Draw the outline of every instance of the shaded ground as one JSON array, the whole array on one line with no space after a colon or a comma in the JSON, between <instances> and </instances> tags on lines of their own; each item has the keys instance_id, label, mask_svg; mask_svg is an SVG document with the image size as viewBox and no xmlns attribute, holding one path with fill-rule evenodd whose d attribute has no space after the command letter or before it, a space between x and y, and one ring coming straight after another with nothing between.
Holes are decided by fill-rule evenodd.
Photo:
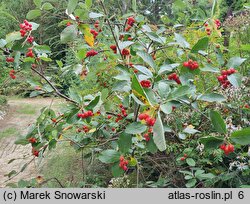
<instances>
[{"instance_id":1,"label":"shaded ground","mask_svg":"<svg viewBox=\"0 0 250 204\"><path fill-rule=\"evenodd\" d=\"M31 149L30 145L23 146L14 144L17 137L19 137L27 132L29 127L35 120L39 114L42 107L52 105L52 108L58 108L62 102L57 99L46 98L38 99L33 99L29 98L27 99L11 99L8 101L9 107L7 113L1 121L0 119L0 187L4 187L8 183L13 183L17 182L21 179L28 180L35 177L39 176L39 166L42 165L38 163L37 159L31 162L29 166L22 172L12 179L8 181L8 176L4 176L14 170L19 173L24 164L32 160L33 157L31 153ZM10 163L8 162L14 160Z\"/></svg>"}]
</instances>

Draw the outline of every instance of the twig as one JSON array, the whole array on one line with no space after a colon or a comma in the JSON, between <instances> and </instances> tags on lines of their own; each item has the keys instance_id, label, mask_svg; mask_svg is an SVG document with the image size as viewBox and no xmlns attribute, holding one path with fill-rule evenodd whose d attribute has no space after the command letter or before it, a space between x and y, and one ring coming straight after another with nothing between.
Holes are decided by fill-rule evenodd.
<instances>
[{"instance_id":1,"label":"twig","mask_svg":"<svg viewBox=\"0 0 250 204\"><path fill-rule=\"evenodd\" d=\"M73 103L77 104L77 102L72 99L71 99L65 95L60 92L46 77L41 73L34 68L31 67L31 69L45 80L51 87L56 93L57 95L67 100L68 101L72 102Z\"/></svg>"},{"instance_id":2,"label":"twig","mask_svg":"<svg viewBox=\"0 0 250 204\"><path fill-rule=\"evenodd\" d=\"M102 0L100 2L106 16L106 18L107 22L112 34L115 41L117 47L122 58L123 58L123 56L119 47L119 45L113 30L111 24L110 20L108 18L108 14L105 6Z\"/></svg>"}]
</instances>

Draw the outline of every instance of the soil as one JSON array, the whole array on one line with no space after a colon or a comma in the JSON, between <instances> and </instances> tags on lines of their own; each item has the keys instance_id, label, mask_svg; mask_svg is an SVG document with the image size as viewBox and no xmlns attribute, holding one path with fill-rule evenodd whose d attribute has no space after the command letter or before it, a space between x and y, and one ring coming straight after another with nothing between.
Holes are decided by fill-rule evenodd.
<instances>
[{"instance_id":1,"label":"soil","mask_svg":"<svg viewBox=\"0 0 250 204\"><path fill-rule=\"evenodd\" d=\"M39 174L39 170L43 164L37 158L32 161L23 172L20 173L11 179L9 179L7 175L12 171L20 172L21 168L27 163L31 161L34 158L31 153L31 146L29 145L24 146L20 145L15 145L14 143L17 138L27 133L29 126L34 123L37 117L40 113L40 109L46 106L52 105L52 108L57 108L59 104L63 102L57 99L48 98L36 99L29 98L27 99L12 99L8 101L9 106L8 107L7 114L0 121L0 133L7 129L13 128L17 130L15 135L9 135L8 137L0 138L0 187L5 187L9 183L16 183L21 179L25 180L29 180L38 176L42 176ZM19 113L17 109L21 109L24 105L26 106L28 105L35 109L35 114L31 114ZM9 161L13 161L10 164Z\"/></svg>"}]
</instances>

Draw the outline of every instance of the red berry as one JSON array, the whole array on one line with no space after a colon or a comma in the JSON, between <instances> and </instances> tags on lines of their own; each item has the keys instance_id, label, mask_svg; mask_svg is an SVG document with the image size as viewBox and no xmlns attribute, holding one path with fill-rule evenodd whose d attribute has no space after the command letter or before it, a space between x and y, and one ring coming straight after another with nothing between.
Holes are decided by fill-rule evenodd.
<instances>
[{"instance_id":1,"label":"red berry","mask_svg":"<svg viewBox=\"0 0 250 204\"><path fill-rule=\"evenodd\" d=\"M184 154L185 159L188 155L186 154Z\"/></svg>"},{"instance_id":2,"label":"red berry","mask_svg":"<svg viewBox=\"0 0 250 204\"><path fill-rule=\"evenodd\" d=\"M110 119L113 117L110 115L108 115L107 118Z\"/></svg>"},{"instance_id":3,"label":"red berry","mask_svg":"<svg viewBox=\"0 0 250 204\"><path fill-rule=\"evenodd\" d=\"M130 51L129 50L124 48L121 52L122 54L122 55L126 56L130 55Z\"/></svg>"},{"instance_id":4,"label":"red berry","mask_svg":"<svg viewBox=\"0 0 250 204\"><path fill-rule=\"evenodd\" d=\"M185 157L181 157L180 160L183 161L185 160Z\"/></svg>"},{"instance_id":5,"label":"red berry","mask_svg":"<svg viewBox=\"0 0 250 204\"><path fill-rule=\"evenodd\" d=\"M226 145L225 144L221 144L220 147L221 150L225 150Z\"/></svg>"},{"instance_id":6,"label":"red berry","mask_svg":"<svg viewBox=\"0 0 250 204\"><path fill-rule=\"evenodd\" d=\"M234 152L234 145L230 144L228 145L228 149L230 152Z\"/></svg>"},{"instance_id":7,"label":"red berry","mask_svg":"<svg viewBox=\"0 0 250 204\"><path fill-rule=\"evenodd\" d=\"M90 57L94 56L98 54L98 52L94 50L91 50L86 53L86 57Z\"/></svg>"},{"instance_id":8,"label":"red berry","mask_svg":"<svg viewBox=\"0 0 250 204\"><path fill-rule=\"evenodd\" d=\"M188 62L184 62L183 65L185 67L189 67L189 63Z\"/></svg>"},{"instance_id":9,"label":"red berry","mask_svg":"<svg viewBox=\"0 0 250 204\"><path fill-rule=\"evenodd\" d=\"M142 80L140 83L143 88L150 88L151 86L151 81L147 80Z\"/></svg>"},{"instance_id":10,"label":"red berry","mask_svg":"<svg viewBox=\"0 0 250 204\"><path fill-rule=\"evenodd\" d=\"M7 57L6 60L6 62L14 62L14 58L12 57Z\"/></svg>"},{"instance_id":11,"label":"red berry","mask_svg":"<svg viewBox=\"0 0 250 204\"><path fill-rule=\"evenodd\" d=\"M36 143L37 142L36 138L32 137L27 140L32 144Z\"/></svg>"}]
</instances>

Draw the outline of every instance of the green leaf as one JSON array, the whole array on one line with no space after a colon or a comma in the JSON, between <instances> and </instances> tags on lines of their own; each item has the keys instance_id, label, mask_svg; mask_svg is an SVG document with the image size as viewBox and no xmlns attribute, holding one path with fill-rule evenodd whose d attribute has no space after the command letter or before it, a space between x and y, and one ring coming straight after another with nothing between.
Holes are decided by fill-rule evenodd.
<instances>
[{"instance_id":1,"label":"green leaf","mask_svg":"<svg viewBox=\"0 0 250 204\"><path fill-rule=\"evenodd\" d=\"M19 31L15 32L13 32L6 35L6 42L8 43L18 40L22 39L22 37Z\"/></svg>"},{"instance_id":2,"label":"green leaf","mask_svg":"<svg viewBox=\"0 0 250 204\"><path fill-rule=\"evenodd\" d=\"M42 5L42 10L50 10L54 8L54 6L50 3L47 2Z\"/></svg>"},{"instance_id":3,"label":"green leaf","mask_svg":"<svg viewBox=\"0 0 250 204\"><path fill-rule=\"evenodd\" d=\"M161 111L165 113L166 114L170 114L172 111L172 105L173 107L172 103L168 102L164 104L161 104L160 107Z\"/></svg>"},{"instance_id":4,"label":"green leaf","mask_svg":"<svg viewBox=\"0 0 250 204\"><path fill-rule=\"evenodd\" d=\"M143 88L141 86L135 73L132 79L132 82L131 87L136 97L138 97L138 95L139 95L145 99L147 99L147 100L151 106L151 104L148 98L148 97L145 92Z\"/></svg>"},{"instance_id":5,"label":"green leaf","mask_svg":"<svg viewBox=\"0 0 250 204\"><path fill-rule=\"evenodd\" d=\"M49 150L50 150L54 148L56 148L57 141L55 140L57 139L52 139L49 143Z\"/></svg>"},{"instance_id":6,"label":"green leaf","mask_svg":"<svg viewBox=\"0 0 250 204\"><path fill-rule=\"evenodd\" d=\"M223 66L221 65L224 65L224 61L223 54L220 49L216 49L215 52L217 60L218 64L219 62L219 65Z\"/></svg>"},{"instance_id":7,"label":"green leaf","mask_svg":"<svg viewBox=\"0 0 250 204\"><path fill-rule=\"evenodd\" d=\"M125 132L125 133L130 134L140 134L146 131L147 127L147 126L142 124L139 122L134 122L130 124L126 127Z\"/></svg>"},{"instance_id":8,"label":"green leaf","mask_svg":"<svg viewBox=\"0 0 250 204\"><path fill-rule=\"evenodd\" d=\"M169 85L166 83L161 81L159 82L157 88L158 86L158 92L162 99L163 98L167 98L167 97L169 94L171 90Z\"/></svg>"},{"instance_id":9,"label":"green leaf","mask_svg":"<svg viewBox=\"0 0 250 204\"><path fill-rule=\"evenodd\" d=\"M185 48L190 48L190 44L183 38L183 36L177 33L174 33L176 42L182 47Z\"/></svg>"},{"instance_id":10,"label":"green leaf","mask_svg":"<svg viewBox=\"0 0 250 204\"><path fill-rule=\"evenodd\" d=\"M200 132L200 131L197 130L193 128L187 127L183 130L184 133L193 134Z\"/></svg>"},{"instance_id":11,"label":"green leaf","mask_svg":"<svg viewBox=\"0 0 250 204\"><path fill-rule=\"evenodd\" d=\"M114 150L110 149L108 150L106 150L102 152L101 153L99 157L99 160L102 162L107 164L112 163L119 161L120 155L120 153Z\"/></svg>"},{"instance_id":12,"label":"green leaf","mask_svg":"<svg viewBox=\"0 0 250 204\"><path fill-rule=\"evenodd\" d=\"M150 140L146 143L146 147L150 153L154 154L155 153L159 150L158 149L153 139L154 138L150 138Z\"/></svg>"},{"instance_id":13,"label":"green leaf","mask_svg":"<svg viewBox=\"0 0 250 204\"><path fill-rule=\"evenodd\" d=\"M158 72L158 75L165 74L166 73L174 71L172 70L174 69L180 65L181 64L176 63L174 64L165 64L161 66Z\"/></svg>"},{"instance_id":14,"label":"green leaf","mask_svg":"<svg viewBox=\"0 0 250 204\"><path fill-rule=\"evenodd\" d=\"M216 177L215 175L211 173L206 173L208 174L199 174L196 176L199 180L203 180L212 179Z\"/></svg>"},{"instance_id":15,"label":"green leaf","mask_svg":"<svg viewBox=\"0 0 250 204\"><path fill-rule=\"evenodd\" d=\"M132 136L129 134L124 133L120 134L119 138L117 144L118 142L119 151L123 153L127 153L131 147L132 143Z\"/></svg>"},{"instance_id":16,"label":"green leaf","mask_svg":"<svg viewBox=\"0 0 250 204\"><path fill-rule=\"evenodd\" d=\"M28 22L32 25L32 31L33 31L37 30L40 25L36 23L32 22Z\"/></svg>"},{"instance_id":17,"label":"green leaf","mask_svg":"<svg viewBox=\"0 0 250 204\"><path fill-rule=\"evenodd\" d=\"M187 158L186 161L188 165L194 167L196 163L192 158Z\"/></svg>"},{"instance_id":18,"label":"green leaf","mask_svg":"<svg viewBox=\"0 0 250 204\"><path fill-rule=\"evenodd\" d=\"M132 0L132 9L136 14L137 8L137 4L136 0Z\"/></svg>"},{"instance_id":19,"label":"green leaf","mask_svg":"<svg viewBox=\"0 0 250 204\"><path fill-rule=\"evenodd\" d=\"M169 100L172 99L170 100L174 99L177 99L183 96L190 94L190 90L191 91L189 86L185 85L183 86L181 86L179 87L170 94L168 98Z\"/></svg>"},{"instance_id":20,"label":"green leaf","mask_svg":"<svg viewBox=\"0 0 250 204\"><path fill-rule=\"evenodd\" d=\"M14 170L13 170L7 174L8 177L11 178L12 176L17 174L18 173ZM6 175L5 175L5 176L6 176Z\"/></svg>"},{"instance_id":21,"label":"green leaf","mask_svg":"<svg viewBox=\"0 0 250 204\"><path fill-rule=\"evenodd\" d=\"M241 86L242 82L242 75L238 73L233 73L235 74L232 74L228 76L227 77L227 78L232 85L237 88L239 88Z\"/></svg>"},{"instance_id":22,"label":"green leaf","mask_svg":"<svg viewBox=\"0 0 250 204\"><path fill-rule=\"evenodd\" d=\"M226 66L229 68L235 68L240 66L246 59L246 58L237 57L233 57L231 58L230 58Z\"/></svg>"},{"instance_id":23,"label":"green leaf","mask_svg":"<svg viewBox=\"0 0 250 204\"><path fill-rule=\"evenodd\" d=\"M0 48L2 48L7 44L6 40L2 39L0 39Z\"/></svg>"},{"instance_id":24,"label":"green leaf","mask_svg":"<svg viewBox=\"0 0 250 204\"><path fill-rule=\"evenodd\" d=\"M211 17L212 19L214 15L215 15L217 7L217 0L214 0L213 3L211 13Z\"/></svg>"},{"instance_id":25,"label":"green leaf","mask_svg":"<svg viewBox=\"0 0 250 204\"><path fill-rule=\"evenodd\" d=\"M147 53L143 51L137 51L136 54L142 58L144 62L148 64L148 65L156 70L156 65L152 57L152 56Z\"/></svg>"},{"instance_id":26,"label":"green leaf","mask_svg":"<svg viewBox=\"0 0 250 204\"><path fill-rule=\"evenodd\" d=\"M157 115L156 121L153 127L153 138L154 142L159 150L162 151L166 150L166 142L164 133L164 129L160 115L159 111Z\"/></svg>"},{"instance_id":27,"label":"green leaf","mask_svg":"<svg viewBox=\"0 0 250 204\"><path fill-rule=\"evenodd\" d=\"M20 145L18 144L22 145L26 145L29 144L28 140L24 138L20 138L16 140L15 143L15 144Z\"/></svg>"},{"instance_id":28,"label":"green leaf","mask_svg":"<svg viewBox=\"0 0 250 204\"><path fill-rule=\"evenodd\" d=\"M69 25L71 26L67 26L62 32L60 38L62 43L67 43L73 41L74 41L74 40L77 36L77 30L75 25Z\"/></svg>"},{"instance_id":29,"label":"green leaf","mask_svg":"<svg viewBox=\"0 0 250 204\"><path fill-rule=\"evenodd\" d=\"M41 53L51 53L51 50L49 46L45 45L35 45L34 47L36 51L36 52Z\"/></svg>"},{"instance_id":30,"label":"green leaf","mask_svg":"<svg viewBox=\"0 0 250 204\"><path fill-rule=\"evenodd\" d=\"M210 66L212 65L206 64L205 67L201 68L200 70L203 72L209 72L216 73L220 73L220 72L219 68L215 67Z\"/></svg>"},{"instance_id":31,"label":"green leaf","mask_svg":"<svg viewBox=\"0 0 250 204\"><path fill-rule=\"evenodd\" d=\"M99 95L97 96L87 105L86 110L92 110L97 106L101 99L101 96Z\"/></svg>"},{"instance_id":32,"label":"green leaf","mask_svg":"<svg viewBox=\"0 0 250 204\"><path fill-rule=\"evenodd\" d=\"M224 121L219 112L211 110L210 113L210 118L214 128L216 128L214 129L220 133L224 133L225 134L227 132L226 127L226 125Z\"/></svg>"},{"instance_id":33,"label":"green leaf","mask_svg":"<svg viewBox=\"0 0 250 204\"><path fill-rule=\"evenodd\" d=\"M232 133L230 138L234 143L242 145L249 145L250 143L250 129L249 127L241 130L236 131Z\"/></svg>"},{"instance_id":34,"label":"green leaf","mask_svg":"<svg viewBox=\"0 0 250 204\"><path fill-rule=\"evenodd\" d=\"M92 4L92 0L85 0L85 3L87 8L91 8Z\"/></svg>"},{"instance_id":35,"label":"green leaf","mask_svg":"<svg viewBox=\"0 0 250 204\"><path fill-rule=\"evenodd\" d=\"M226 101L226 99L223 95L216 93L211 93L207 94L204 94L198 97L197 100L209 102L221 102Z\"/></svg>"},{"instance_id":36,"label":"green leaf","mask_svg":"<svg viewBox=\"0 0 250 204\"><path fill-rule=\"evenodd\" d=\"M90 12L89 14L89 18L98 18L104 16L103 14L99 13Z\"/></svg>"},{"instance_id":37,"label":"green leaf","mask_svg":"<svg viewBox=\"0 0 250 204\"><path fill-rule=\"evenodd\" d=\"M196 179L191 179L188 181L189 182L185 184L187 188L189 188L194 187L197 181Z\"/></svg>"},{"instance_id":38,"label":"green leaf","mask_svg":"<svg viewBox=\"0 0 250 204\"><path fill-rule=\"evenodd\" d=\"M67 9L68 15L72 14L76 8L78 3L78 0L69 0L68 3Z\"/></svg>"},{"instance_id":39,"label":"green leaf","mask_svg":"<svg viewBox=\"0 0 250 204\"><path fill-rule=\"evenodd\" d=\"M36 7L40 8L41 6L42 0L33 0L33 1L36 6Z\"/></svg>"},{"instance_id":40,"label":"green leaf","mask_svg":"<svg viewBox=\"0 0 250 204\"><path fill-rule=\"evenodd\" d=\"M153 77L153 75L151 71L147 68L143 66L139 65L134 65L134 68L137 69L137 70L151 78Z\"/></svg>"},{"instance_id":41,"label":"green leaf","mask_svg":"<svg viewBox=\"0 0 250 204\"><path fill-rule=\"evenodd\" d=\"M203 137L199 139L201 143L205 146L205 149L217 149L221 143L222 144L224 141L224 137L219 137L209 136L205 136L207 137Z\"/></svg>"},{"instance_id":42,"label":"green leaf","mask_svg":"<svg viewBox=\"0 0 250 204\"><path fill-rule=\"evenodd\" d=\"M27 163L25 163L22 167L20 171L21 172L22 172L27 168L29 164Z\"/></svg>"},{"instance_id":43,"label":"green leaf","mask_svg":"<svg viewBox=\"0 0 250 204\"><path fill-rule=\"evenodd\" d=\"M203 37L205 38L201 38L193 47L191 51L193 53L198 53L199 50L206 50L208 46L209 40L209 38L207 37Z\"/></svg>"},{"instance_id":44,"label":"green leaf","mask_svg":"<svg viewBox=\"0 0 250 204\"><path fill-rule=\"evenodd\" d=\"M147 32L146 34L152 41L157 42L163 45L164 45L164 44L166 40L166 38L162 37L161 37L155 33L151 32Z\"/></svg>"},{"instance_id":45,"label":"green leaf","mask_svg":"<svg viewBox=\"0 0 250 204\"><path fill-rule=\"evenodd\" d=\"M81 97L76 90L70 87L69 89L69 93L68 93L70 98L79 103L80 103L82 102L82 98Z\"/></svg>"},{"instance_id":46,"label":"green leaf","mask_svg":"<svg viewBox=\"0 0 250 204\"><path fill-rule=\"evenodd\" d=\"M35 19L36 18L40 16L41 16L41 11L37 9L33 10L31 10L27 13L26 18L29 20Z\"/></svg>"},{"instance_id":47,"label":"green leaf","mask_svg":"<svg viewBox=\"0 0 250 204\"><path fill-rule=\"evenodd\" d=\"M119 41L118 45L119 45L120 50L124 50L123 49L128 47L132 45L133 44L135 43L131 41L121 41L123 42Z\"/></svg>"},{"instance_id":48,"label":"green leaf","mask_svg":"<svg viewBox=\"0 0 250 204\"><path fill-rule=\"evenodd\" d=\"M124 174L124 170L119 167L119 163L117 163L113 165L111 169L113 177L114 176L115 177L119 177L123 175Z\"/></svg>"}]
</instances>

